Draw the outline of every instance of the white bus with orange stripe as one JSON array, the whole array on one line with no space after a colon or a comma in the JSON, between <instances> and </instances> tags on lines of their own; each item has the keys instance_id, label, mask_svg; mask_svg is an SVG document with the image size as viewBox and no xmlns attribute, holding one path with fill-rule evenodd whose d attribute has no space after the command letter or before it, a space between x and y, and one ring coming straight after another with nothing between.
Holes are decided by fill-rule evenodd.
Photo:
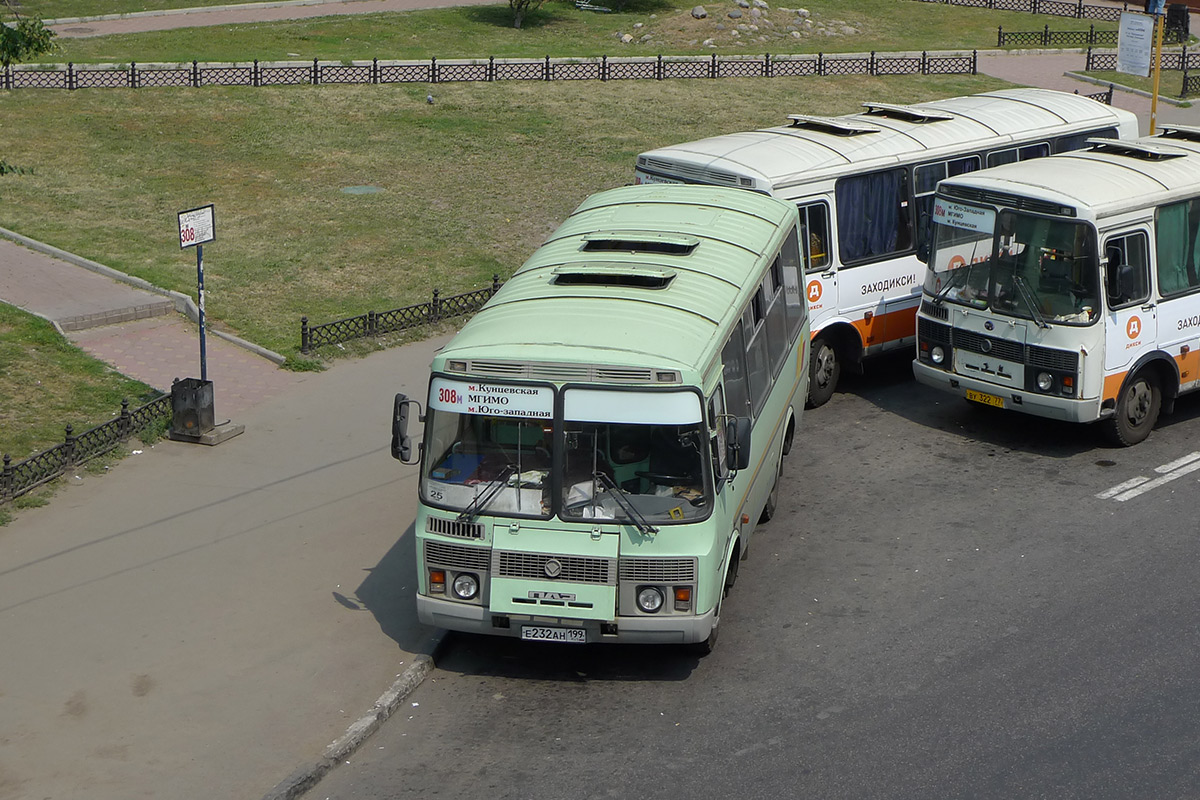
<instances>
[{"instance_id":1,"label":"white bus with orange stripe","mask_svg":"<svg viewBox=\"0 0 1200 800\"><path fill-rule=\"evenodd\" d=\"M918 343L914 371L919 382L956 393L971 401L1050 418L1079 422L1100 421L1113 442L1128 446L1146 439L1162 411L1170 411L1177 396L1200 388L1200 128L1165 126L1159 135L1128 141L1097 141L1088 149L1027 164L1012 164L941 182L934 203L934 236L918 319Z\"/></svg>"},{"instance_id":2,"label":"white bus with orange stripe","mask_svg":"<svg viewBox=\"0 0 1200 800\"><path fill-rule=\"evenodd\" d=\"M926 241L934 188L939 180L992 166L1078 149L1089 137L1134 138L1138 133L1136 116L1081 96L1041 89L1011 89L905 106L864 102L865 112L836 118L791 114L790 125L708 138L643 153L637 157L636 182L704 183L750 189L796 203L800 211L813 339L808 406L820 406L832 396L843 367L860 370L863 357L913 345L923 265L918 258L918 245Z\"/></svg>"}]
</instances>

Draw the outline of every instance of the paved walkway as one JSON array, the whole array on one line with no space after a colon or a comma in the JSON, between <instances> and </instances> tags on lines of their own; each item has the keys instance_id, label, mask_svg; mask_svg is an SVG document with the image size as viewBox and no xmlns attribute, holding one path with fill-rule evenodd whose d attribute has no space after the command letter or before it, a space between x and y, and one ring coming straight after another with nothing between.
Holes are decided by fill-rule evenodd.
<instances>
[{"instance_id":1,"label":"paved walkway","mask_svg":"<svg viewBox=\"0 0 1200 800\"><path fill-rule=\"evenodd\" d=\"M268 358L210 335L209 362L219 420L232 416L247 432L216 447L167 442L141 447L106 476L80 475L46 507L22 512L0 534L0 800L87 797L91 800L255 798L277 787L280 796L294 797L329 765L347 757L375 720L402 706L404 694L424 676L438 634L416 623L413 599L415 472L387 456L387 420L394 391L421 396L437 339L338 364L323 374L284 373ZM60 258L0 239L0 298L58 322L79 345L131 376L165 390L174 377L198 376L196 327L153 291L124 283ZM62 35L100 35L147 25L225 24L231 14L252 13L254 20L422 7L421 0L355 0L346 3L168 15L68 24ZM981 56L982 71L1014 82L1087 93L1098 90L1062 75L1082 68L1082 54ZM1159 120L1200 124L1200 111L1161 105ZM1149 99L1118 92L1115 103L1138 113L1148 125ZM133 321L96 325L129 314Z\"/></svg>"}]
</instances>

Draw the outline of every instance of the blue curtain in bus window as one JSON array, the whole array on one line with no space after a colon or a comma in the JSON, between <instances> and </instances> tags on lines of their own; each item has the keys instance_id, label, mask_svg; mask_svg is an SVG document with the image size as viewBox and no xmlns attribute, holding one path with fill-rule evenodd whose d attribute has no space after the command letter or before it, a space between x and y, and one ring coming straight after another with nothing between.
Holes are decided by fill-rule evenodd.
<instances>
[{"instance_id":1,"label":"blue curtain in bus window","mask_svg":"<svg viewBox=\"0 0 1200 800\"><path fill-rule=\"evenodd\" d=\"M901 204L904 200L904 173L901 169L847 178L838 181L835 191L838 216L838 233L842 262L848 263L894 252L902 246L907 247L907 237L900 237L901 225L907 222L901 219Z\"/></svg>"}]
</instances>

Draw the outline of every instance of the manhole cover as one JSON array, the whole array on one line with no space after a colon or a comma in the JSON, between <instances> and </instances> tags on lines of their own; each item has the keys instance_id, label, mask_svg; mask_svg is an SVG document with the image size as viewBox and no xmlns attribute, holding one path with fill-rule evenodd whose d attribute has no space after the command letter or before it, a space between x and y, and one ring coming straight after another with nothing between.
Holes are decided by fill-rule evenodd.
<instances>
[{"instance_id":1,"label":"manhole cover","mask_svg":"<svg viewBox=\"0 0 1200 800\"><path fill-rule=\"evenodd\" d=\"M354 195L359 195L377 193L381 191L380 187L369 185L361 185L357 186L350 186L340 189L344 193Z\"/></svg>"}]
</instances>

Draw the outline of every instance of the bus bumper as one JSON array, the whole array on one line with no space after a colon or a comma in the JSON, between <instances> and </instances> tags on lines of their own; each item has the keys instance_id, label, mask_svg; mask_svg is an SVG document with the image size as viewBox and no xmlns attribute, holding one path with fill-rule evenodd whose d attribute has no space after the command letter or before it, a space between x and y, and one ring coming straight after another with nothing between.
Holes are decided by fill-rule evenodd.
<instances>
[{"instance_id":1,"label":"bus bumper","mask_svg":"<svg viewBox=\"0 0 1200 800\"><path fill-rule=\"evenodd\" d=\"M610 622L551 617L496 614L481 606L444 600L417 595L418 618L421 623L449 630L480 634L520 638L523 625L556 628L581 628L586 631L588 643L601 642L643 644L686 644L704 641L708 638L714 623L713 612L700 615L671 615L639 617L620 617Z\"/></svg>"},{"instance_id":2,"label":"bus bumper","mask_svg":"<svg viewBox=\"0 0 1200 800\"><path fill-rule=\"evenodd\" d=\"M1092 422L1105 415L1101 413L1099 400L1074 400L1012 389L954 373L913 360L914 376L919 383L966 398L968 389L1003 399L1006 409L1046 418L1078 423Z\"/></svg>"}]
</instances>

